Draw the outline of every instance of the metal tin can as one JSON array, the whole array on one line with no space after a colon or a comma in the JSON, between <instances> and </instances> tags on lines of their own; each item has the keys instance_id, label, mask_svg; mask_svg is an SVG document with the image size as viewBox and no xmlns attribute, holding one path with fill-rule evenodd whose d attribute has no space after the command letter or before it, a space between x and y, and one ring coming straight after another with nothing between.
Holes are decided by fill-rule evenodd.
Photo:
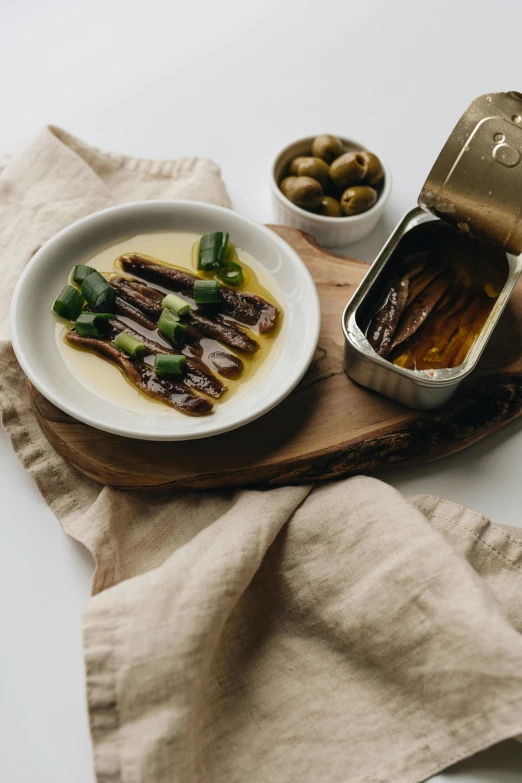
<instances>
[{"instance_id":1,"label":"metal tin can","mask_svg":"<svg viewBox=\"0 0 522 783\"><path fill-rule=\"evenodd\" d=\"M474 370L522 271L522 144L522 94L514 92L484 95L472 103L453 131L435 163L424 185L418 200L419 205L404 216L390 237L345 309L342 324L345 340L345 371L354 381L414 408L424 410L433 409L443 404L453 395L464 378ZM505 252L508 266L504 284L483 327L461 364L450 368L414 370L396 365L376 353L365 336L363 322L368 319L369 304L384 279L389 279L397 260L399 242L414 228L434 221L442 221Z\"/></svg>"}]
</instances>

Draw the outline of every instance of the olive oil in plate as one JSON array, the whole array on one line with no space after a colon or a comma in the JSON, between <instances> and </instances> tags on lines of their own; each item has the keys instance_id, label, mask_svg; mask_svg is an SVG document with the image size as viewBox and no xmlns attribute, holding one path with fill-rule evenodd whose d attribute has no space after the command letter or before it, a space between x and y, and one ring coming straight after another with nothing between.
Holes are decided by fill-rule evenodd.
<instances>
[{"instance_id":1,"label":"olive oil in plate","mask_svg":"<svg viewBox=\"0 0 522 783\"><path fill-rule=\"evenodd\" d=\"M269 333L261 334L242 325L242 329L259 343L260 349L254 354L237 353L232 349L204 336L200 343L203 352L200 358L213 369L208 357L213 351L222 350L236 355L243 361L244 367L241 377L236 380L221 378L228 389L221 399L216 401L215 413L224 408L249 392L274 366L282 344L283 332L286 327L280 293L274 280L264 267L246 252L238 249L237 253L244 272L245 282L241 289L256 294L278 306L281 312L276 327ZM169 406L144 394L129 383L119 369L94 354L68 345L63 339L68 327L60 318L56 326L56 342L61 355L70 371L82 386L98 396L114 404L134 412L160 416L182 415ZM122 271L115 263L120 256L126 253L140 253L193 274L197 274L194 247L200 238L199 234L180 232L158 232L130 237L108 247L82 262L107 275L121 275ZM137 331L143 331L149 338L162 342L156 333L148 332L135 323L122 316L117 316ZM188 356L191 349L184 349Z\"/></svg>"}]
</instances>

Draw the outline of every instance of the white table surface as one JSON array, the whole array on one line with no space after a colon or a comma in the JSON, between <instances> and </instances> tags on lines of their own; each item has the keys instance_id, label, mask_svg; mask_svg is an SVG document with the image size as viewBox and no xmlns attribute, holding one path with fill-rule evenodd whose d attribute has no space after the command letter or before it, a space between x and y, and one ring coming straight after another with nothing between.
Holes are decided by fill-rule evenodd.
<instances>
[{"instance_id":1,"label":"white table surface","mask_svg":"<svg viewBox=\"0 0 522 783\"><path fill-rule=\"evenodd\" d=\"M63 0L3 0L0 6L0 155L47 123L54 123L99 146L145 157L209 156L221 164L236 210L264 222L272 219L267 179L269 163L277 149L297 137L318 132L336 132L362 141L388 161L394 177L393 192L385 218L370 239L345 251L371 261L400 215L414 205L426 174L457 119L472 99L486 92L522 88L519 48L522 7L516 0L440 0L435 5L413 1L287 0L146 0L94 0L81 4ZM65 536L13 455L6 435L0 432L0 591L3 621L0 642L0 780L15 783L93 783L82 661L81 610L89 595L93 564L88 554ZM463 453L434 464L386 474L386 479L408 495L424 492L445 496L489 515L497 522L521 526L522 483L519 478L522 449L522 430L516 423ZM497 783L522 780L522 747L511 741L469 760L433 780Z\"/></svg>"}]
</instances>

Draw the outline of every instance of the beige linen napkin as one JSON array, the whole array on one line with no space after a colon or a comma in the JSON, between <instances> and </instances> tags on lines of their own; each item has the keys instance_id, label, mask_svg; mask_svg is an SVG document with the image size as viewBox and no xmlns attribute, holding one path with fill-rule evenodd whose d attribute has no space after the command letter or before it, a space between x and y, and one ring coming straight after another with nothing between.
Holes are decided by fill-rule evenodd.
<instances>
[{"instance_id":1,"label":"beige linen napkin","mask_svg":"<svg viewBox=\"0 0 522 783\"><path fill-rule=\"evenodd\" d=\"M90 548L97 562L93 593L83 616L88 696L97 780L101 783L318 783L417 783L459 759L522 731L522 530L497 526L451 503L423 496L409 502L388 486L364 477L318 487L288 487L268 491L143 495L104 488L81 476L54 453L39 431L9 342L0 343L0 401L3 423L18 454L67 532ZM189 197L229 203L218 169L210 161L146 162L99 152L56 129L48 128L10 157L0 176L0 244L7 287L1 290L2 337L7 338L6 312L14 280L37 247L57 230L86 213L119 201L151 197Z\"/></svg>"}]
</instances>

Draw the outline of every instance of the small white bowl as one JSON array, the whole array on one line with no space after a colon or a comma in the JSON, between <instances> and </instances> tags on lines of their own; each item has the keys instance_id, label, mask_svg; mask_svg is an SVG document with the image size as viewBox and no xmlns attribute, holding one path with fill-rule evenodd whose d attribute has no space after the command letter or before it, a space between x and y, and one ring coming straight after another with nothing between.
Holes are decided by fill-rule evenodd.
<instances>
[{"instance_id":1,"label":"small white bowl","mask_svg":"<svg viewBox=\"0 0 522 783\"><path fill-rule=\"evenodd\" d=\"M189 440L219 434L246 424L273 408L289 394L306 372L316 349L320 326L320 307L315 285L306 267L292 248L271 230L228 209L192 201L147 201L109 208L79 220L56 235L37 252L24 271L17 285L11 305L11 326L13 347L23 371L36 388L56 406L80 421L106 431L133 438L163 441ZM217 405L212 414L197 419L169 409L157 415L132 411L111 402L86 389L69 370L60 353L55 336L57 320L51 308L54 300L66 281L74 265L85 261L104 248L125 238L149 232L177 230L202 234L219 230L228 231L234 244L251 254L273 277L281 293L281 304L284 311L279 350L271 369L243 394Z\"/></svg>"},{"instance_id":2,"label":"small white bowl","mask_svg":"<svg viewBox=\"0 0 522 783\"><path fill-rule=\"evenodd\" d=\"M270 179L275 216L278 223L298 228L312 235L321 246L334 247L356 242L367 236L374 228L382 215L391 191L391 177L389 169L380 156L379 157L385 173L383 188L375 205L365 212L358 215L336 218L326 217L309 212L295 205L285 197L279 187L279 183L292 159L301 155L310 155L314 136L309 136L287 146L278 153L272 164ZM339 136L345 152L368 149L355 141Z\"/></svg>"}]
</instances>

